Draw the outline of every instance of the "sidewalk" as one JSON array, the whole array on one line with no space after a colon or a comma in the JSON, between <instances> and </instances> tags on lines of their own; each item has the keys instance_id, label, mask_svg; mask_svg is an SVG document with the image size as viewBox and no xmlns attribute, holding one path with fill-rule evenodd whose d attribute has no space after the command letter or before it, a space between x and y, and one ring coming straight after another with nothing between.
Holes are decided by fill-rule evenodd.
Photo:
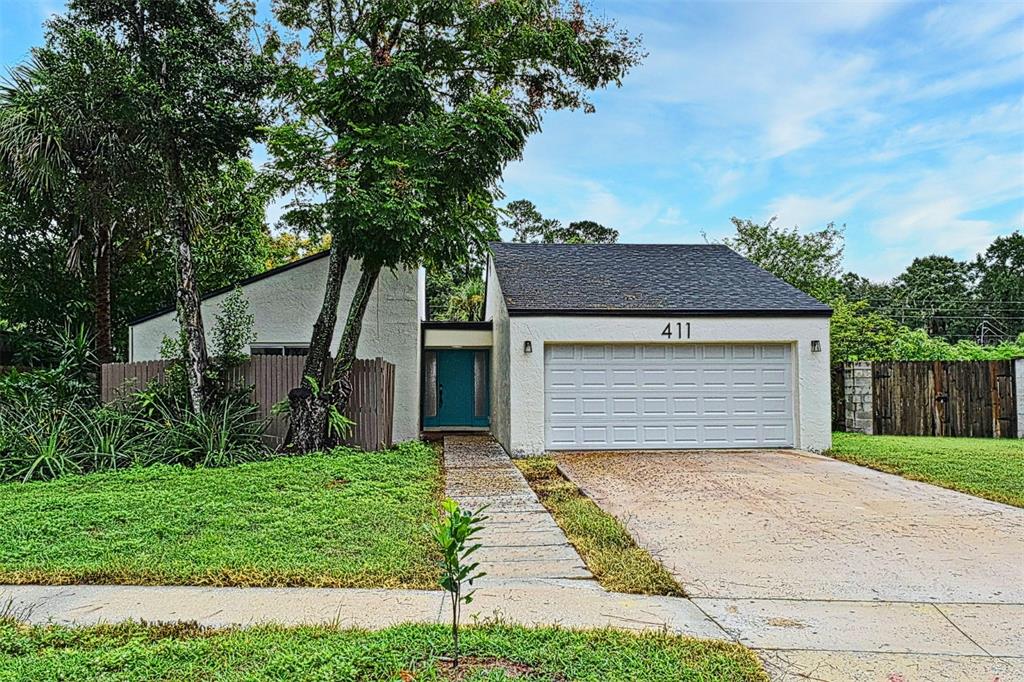
<instances>
[{"instance_id":1,"label":"sidewalk","mask_svg":"<svg viewBox=\"0 0 1024 682\"><path fill-rule=\"evenodd\" d=\"M447 595L441 591L308 588L228 588L172 586L31 586L0 586L0 605L10 603L9 610L19 619L38 624L90 625L128 620L161 621L194 621L209 627L249 626L263 624L299 625L330 624L340 627L379 629L406 622L444 623L448 617ZM506 583L493 583L475 593L473 603L464 609L464 622L497 620L529 626L554 625L570 628L614 627L633 630L666 629L673 633L703 638L728 639L727 635L687 599L615 594L600 590L582 589L541 581L513 581Z\"/></svg>"},{"instance_id":2,"label":"sidewalk","mask_svg":"<svg viewBox=\"0 0 1024 682\"><path fill-rule=\"evenodd\" d=\"M802 680L908 682L945 680L1012 681L1024 680L1024 643L1008 637L1010 623L1024 616L1019 606L1004 609L1001 622L972 617L973 605L933 605L867 602L779 602L775 600L722 600L626 595L542 580L496 581L480 589L463 617L467 623L497 620L529 626L554 625L570 628L614 627L631 630L656 630L694 637L738 641L757 651L774 681ZM0 600L17 618L38 624L89 625L127 620L164 621L194 621L209 627L249 626L262 624L321 625L378 629L406 622L445 623L447 606L443 592L304 588L227 588L118 586L0 586Z\"/></svg>"}]
</instances>

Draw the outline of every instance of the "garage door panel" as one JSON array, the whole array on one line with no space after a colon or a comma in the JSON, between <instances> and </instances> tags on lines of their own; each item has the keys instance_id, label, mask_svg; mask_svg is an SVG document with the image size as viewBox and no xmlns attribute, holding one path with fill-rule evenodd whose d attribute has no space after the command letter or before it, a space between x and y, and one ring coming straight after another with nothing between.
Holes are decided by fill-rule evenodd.
<instances>
[{"instance_id":1,"label":"garage door panel","mask_svg":"<svg viewBox=\"0 0 1024 682\"><path fill-rule=\"evenodd\" d=\"M785 395L774 395L772 396L763 396L761 399L761 406L762 413L766 416L784 416L788 414L790 407L790 398Z\"/></svg>"},{"instance_id":2,"label":"garage door panel","mask_svg":"<svg viewBox=\"0 0 1024 682\"><path fill-rule=\"evenodd\" d=\"M636 360L638 357L638 348L635 346L629 345L631 346L612 346L612 354L611 356L613 360Z\"/></svg>"},{"instance_id":3,"label":"garage door panel","mask_svg":"<svg viewBox=\"0 0 1024 682\"><path fill-rule=\"evenodd\" d=\"M784 446L788 444L791 437L789 431L788 425L784 424L765 424L763 428L763 439L766 443Z\"/></svg>"},{"instance_id":4,"label":"garage door panel","mask_svg":"<svg viewBox=\"0 0 1024 682\"><path fill-rule=\"evenodd\" d=\"M548 402L549 411L552 416L557 417L567 416L571 417L576 415L576 398L570 398L552 397Z\"/></svg>"},{"instance_id":5,"label":"garage door panel","mask_svg":"<svg viewBox=\"0 0 1024 682\"><path fill-rule=\"evenodd\" d=\"M699 415L698 397L694 396L690 397L678 396L673 399L673 416L678 417L690 417Z\"/></svg>"},{"instance_id":6,"label":"garage door panel","mask_svg":"<svg viewBox=\"0 0 1024 682\"><path fill-rule=\"evenodd\" d=\"M744 417L748 418L759 414L761 410L760 403L760 399L756 396L735 396L731 399L733 406L733 414L739 417Z\"/></svg>"},{"instance_id":7,"label":"garage door panel","mask_svg":"<svg viewBox=\"0 0 1024 682\"><path fill-rule=\"evenodd\" d=\"M639 398L629 397L627 398L612 398L612 413L614 417L634 417L639 416L638 409Z\"/></svg>"},{"instance_id":8,"label":"garage door panel","mask_svg":"<svg viewBox=\"0 0 1024 682\"><path fill-rule=\"evenodd\" d=\"M696 388L699 384L699 373L697 369L687 369L674 367L671 369L673 380L673 387L678 388Z\"/></svg>"},{"instance_id":9,"label":"garage door panel","mask_svg":"<svg viewBox=\"0 0 1024 682\"><path fill-rule=\"evenodd\" d=\"M725 388L729 386L729 369L723 367L721 368L703 368L699 372L700 383L697 385L701 388Z\"/></svg>"},{"instance_id":10,"label":"garage door panel","mask_svg":"<svg viewBox=\"0 0 1024 682\"><path fill-rule=\"evenodd\" d=\"M793 445L793 404L790 349L786 345L670 344L550 346L545 350L546 446L553 449L706 448L724 447L783 447Z\"/></svg>"},{"instance_id":11,"label":"garage door panel","mask_svg":"<svg viewBox=\"0 0 1024 682\"><path fill-rule=\"evenodd\" d=\"M698 426L694 425L677 425L672 426L673 441L676 447L700 447L700 430Z\"/></svg>"},{"instance_id":12,"label":"garage door panel","mask_svg":"<svg viewBox=\"0 0 1024 682\"><path fill-rule=\"evenodd\" d=\"M641 427L642 441L645 446L669 445L669 429L668 425L645 425Z\"/></svg>"},{"instance_id":13,"label":"garage door panel","mask_svg":"<svg viewBox=\"0 0 1024 682\"><path fill-rule=\"evenodd\" d=\"M784 388L788 386L788 369L784 368L761 369L761 381L762 385L768 388Z\"/></svg>"},{"instance_id":14,"label":"garage door panel","mask_svg":"<svg viewBox=\"0 0 1024 682\"><path fill-rule=\"evenodd\" d=\"M612 370L612 384L613 388L634 388L638 386L638 370L634 369L619 369L617 368Z\"/></svg>"},{"instance_id":15,"label":"garage door panel","mask_svg":"<svg viewBox=\"0 0 1024 682\"><path fill-rule=\"evenodd\" d=\"M619 446L635 446L640 442L639 435L639 426L612 426L613 443Z\"/></svg>"},{"instance_id":16,"label":"garage door panel","mask_svg":"<svg viewBox=\"0 0 1024 682\"><path fill-rule=\"evenodd\" d=\"M728 416L729 412L728 408L729 400L728 396L705 396L700 399L699 403L702 415L707 417Z\"/></svg>"},{"instance_id":17,"label":"garage door panel","mask_svg":"<svg viewBox=\"0 0 1024 682\"><path fill-rule=\"evenodd\" d=\"M695 345L673 345L671 353L674 360L693 360L697 358L697 351L698 347Z\"/></svg>"},{"instance_id":18,"label":"garage door panel","mask_svg":"<svg viewBox=\"0 0 1024 682\"><path fill-rule=\"evenodd\" d=\"M645 360L656 360L663 361L668 358L668 347L664 345L646 345L641 347L642 349L642 358Z\"/></svg>"},{"instance_id":19,"label":"garage door panel","mask_svg":"<svg viewBox=\"0 0 1024 682\"><path fill-rule=\"evenodd\" d=\"M660 367L658 368L646 368L640 370L641 385L646 388L668 388L669 371L667 367Z\"/></svg>"}]
</instances>

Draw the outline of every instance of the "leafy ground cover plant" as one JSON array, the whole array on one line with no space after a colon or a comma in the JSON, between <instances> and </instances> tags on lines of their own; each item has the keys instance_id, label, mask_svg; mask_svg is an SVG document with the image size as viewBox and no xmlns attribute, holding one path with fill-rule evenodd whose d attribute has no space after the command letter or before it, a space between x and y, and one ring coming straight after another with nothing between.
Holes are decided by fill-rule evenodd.
<instances>
[{"instance_id":1,"label":"leafy ground cover plant","mask_svg":"<svg viewBox=\"0 0 1024 682\"><path fill-rule=\"evenodd\" d=\"M219 468L159 465L65 477L52 481L0 484L0 583L80 584L85 583L170 585L356 587L437 589L440 553L425 526L434 518L443 485L437 451L420 442L407 442L387 451L369 452L346 448L304 457L286 457Z\"/></svg>"},{"instance_id":2,"label":"leafy ground cover plant","mask_svg":"<svg viewBox=\"0 0 1024 682\"><path fill-rule=\"evenodd\" d=\"M514 671L484 666L459 679L438 654L446 649L447 629L438 625L404 625L374 632L323 627L205 630L191 623L147 626L131 623L83 628L28 626L0 620L0 664L13 680L61 679L80 680L115 677L126 682L157 679L192 680L330 680L334 682L390 682L397 680L424 682L458 679L480 682L507 682L511 679L553 682L767 682L767 677L751 651L736 643L686 638L658 633L637 634L614 630L576 631L553 628L534 629L504 625L465 628L465 658L483 662L497 659L517 662Z\"/></svg>"}]
</instances>

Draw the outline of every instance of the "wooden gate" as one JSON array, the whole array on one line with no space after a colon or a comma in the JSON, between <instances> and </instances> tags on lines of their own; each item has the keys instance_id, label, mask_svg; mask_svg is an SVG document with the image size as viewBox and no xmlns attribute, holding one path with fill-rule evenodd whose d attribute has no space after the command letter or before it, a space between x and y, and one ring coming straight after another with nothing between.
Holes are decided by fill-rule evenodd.
<instances>
[{"instance_id":1,"label":"wooden gate","mask_svg":"<svg viewBox=\"0 0 1024 682\"><path fill-rule=\"evenodd\" d=\"M1015 387L1013 360L995 361L917 362L902 361L873 363L873 393L874 433L878 435L917 435L1012 438L1017 435L1017 421L1015 391L1024 387Z\"/></svg>"}]
</instances>

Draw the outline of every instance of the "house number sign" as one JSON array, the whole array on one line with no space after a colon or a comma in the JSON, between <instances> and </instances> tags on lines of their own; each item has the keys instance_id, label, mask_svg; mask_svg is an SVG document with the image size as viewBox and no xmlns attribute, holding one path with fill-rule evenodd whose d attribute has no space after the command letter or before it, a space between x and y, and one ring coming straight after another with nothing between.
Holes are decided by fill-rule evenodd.
<instances>
[{"instance_id":1,"label":"house number sign","mask_svg":"<svg viewBox=\"0 0 1024 682\"><path fill-rule=\"evenodd\" d=\"M671 339L689 339L691 335L691 324L688 322L685 323L678 322L674 323L668 323L661 332L661 336Z\"/></svg>"}]
</instances>

